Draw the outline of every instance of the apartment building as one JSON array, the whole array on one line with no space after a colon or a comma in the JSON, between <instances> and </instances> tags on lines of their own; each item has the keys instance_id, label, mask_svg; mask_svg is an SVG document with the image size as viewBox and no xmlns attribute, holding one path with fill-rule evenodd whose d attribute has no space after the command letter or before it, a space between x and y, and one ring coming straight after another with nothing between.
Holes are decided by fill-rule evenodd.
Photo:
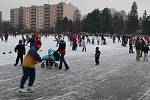
<instances>
[{"instance_id":1,"label":"apartment building","mask_svg":"<svg viewBox=\"0 0 150 100\"><path fill-rule=\"evenodd\" d=\"M0 10L0 22L2 22L2 12Z\"/></svg>"},{"instance_id":2,"label":"apartment building","mask_svg":"<svg viewBox=\"0 0 150 100\"><path fill-rule=\"evenodd\" d=\"M24 7L23 14L23 25L25 30L29 30L30 28L30 7Z\"/></svg>"},{"instance_id":3,"label":"apartment building","mask_svg":"<svg viewBox=\"0 0 150 100\"><path fill-rule=\"evenodd\" d=\"M32 5L30 9L30 30L35 31L36 29L36 17L37 19L36 14L36 6L34 5Z\"/></svg>"},{"instance_id":4,"label":"apartment building","mask_svg":"<svg viewBox=\"0 0 150 100\"><path fill-rule=\"evenodd\" d=\"M10 21L12 26L17 29L19 28L19 9L17 8L15 9L11 9L10 12Z\"/></svg>"},{"instance_id":5,"label":"apartment building","mask_svg":"<svg viewBox=\"0 0 150 100\"><path fill-rule=\"evenodd\" d=\"M44 6L37 6L36 9L36 30L39 31L44 29Z\"/></svg>"},{"instance_id":6,"label":"apartment building","mask_svg":"<svg viewBox=\"0 0 150 100\"><path fill-rule=\"evenodd\" d=\"M64 4L63 7L63 18L66 17L71 20L73 21L74 19L75 13L77 9L76 7L70 4Z\"/></svg>"},{"instance_id":7,"label":"apartment building","mask_svg":"<svg viewBox=\"0 0 150 100\"><path fill-rule=\"evenodd\" d=\"M10 11L10 19L11 23L15 28L20 29L27 30L40 31L42 30L49 31L52 27L55 28L57 19L58 20L61 20L66 17L70 20L74 21L77 9L76 7L70 4L62 3L62 2L58 4L49 5L51 4L45 4L41 6L32 5L31 7L23 7L12 9Z\"/></svg>"},{"instance_id":8,"label":"apartment building","mask_svg":"<svg viewBox=\"0 0 150 100\"><path fill-rule=\"evenodd\" d=\"M50 28L55 28L56 22L57 18L56 20L57 12L57 5L55 4L56 5L51 5L50 8Z\"/></svg>"},{"instance_id":9,"label":"apartment building","mask_svg":"<svg viewBox=\"0 0 150 100\"><path fill-rule=\"evenodd\" d=\"M23 24L24 18L23 20L24 12L23 14L24 10L24 7L20 7L19 10L19 29L22 30L24 29L24 24L23 26L24 22Z\"/></svg>"},{"instance_id":10,"label":"apartment building","mask_svg":"<svg viewBox=\"0 0 150 100\"><path fill-rule=\"evenodd\" d=\"M50 5L49 4L45 4L44 7L44 21L43 19L44 23L44 29L45 31L49 31L50 29Z\"/></svg>"}]
</instances>

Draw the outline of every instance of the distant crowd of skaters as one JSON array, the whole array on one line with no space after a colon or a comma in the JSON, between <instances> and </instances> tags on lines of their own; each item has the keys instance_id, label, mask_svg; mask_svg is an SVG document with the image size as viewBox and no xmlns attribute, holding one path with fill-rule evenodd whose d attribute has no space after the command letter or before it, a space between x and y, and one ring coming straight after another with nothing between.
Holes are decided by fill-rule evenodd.
<instances>
[{"instance_id":1,"label":"distant crowd of skaters","mask_svg":"<svg viewBox=\"0 0 150 100\"><path fill-rule=\"evenodd\" d=\"M70 42L70 46L72 46L72 50L77 50L77 47L82 47L82 51L85 52L86 52L86 44L90 44L90 42L93 46L94 45L96 40L98 46L99 44L100 46L100 43L104 45L106 45L106 40L104 36L103 35L101 36L95 35L93 34L92 36L86 35L76 34L70 35L71 34L67 35L68 39L68 42ZM57 41L56 46L58 46L60 40L64 40L64 35L60 34L56 35L55 36L55 40ZM100 41L101 39L101 43Z\"/></svg>"},{"instance_id":2,"label":"distant crowd of skaters","mask_svg":"<svg viewBox=\"0 0 150 100\"><path fill-rule=\"evenodd\" d=\"M113 35L111 36L107 36L110 37L113 41L113 43L118 42L118 43L121 42L121 45L125 47L126 47L128 43L129 45L129 53L134 53L134 50L133 50L135 47L136 55L136 61L140 61L140 57L141 59L143 52L144 54L143 61L146 62L148 62L148 52L150 49L149 50L150 41L150 37L146 36L148 37L138 36L128 36L122 35L124 36L117 35ZM68 40L72 46L72 50L77 50L77 47L82 47L82 51L84 52L85 51L86 53L86 44L90 44L90 43L94 45L96 40L97 44L97 46L100 44L106 45L106 40L104 36L102 35L100 36L96 34L92 34L91 36L78 34L73 34L75 35L67 35L68 39ZM57 34L59 35L55 35L55 38L57 42L56 46L58 46L59 42L59 40L62 40L64 38L62 34ZM86 37L86 42L85 40ZM101 44L100 42L101 39ZM94 58L96 59L96 57ZM94 60L96 61L98 60Z\"/></svg>"},{"instance_id":3,"label":"distant crowd of skaters","mask_svg":"<svg viewBox=\"0 0 150 100\"><path fill-rule=\"evenodd\" d=\"M24 93L28 92L28 91L32 92L33 90L33 86L35 78L35 66L37 63L38 62L42 62L42 60L39 54L38 55L38 50L40 49L42 44L40 35L30 35L26 34L26 36L22 35L22 39L21 39L15 48L15 52L17 52L17 55L16 62L14 65L16 67L20 59L21 63L22 68L23 66L23 74L21 79L19 92ZM87 50L86 45L89 44L95 45L97 46L95 49L95 65L99 65L100 55L101 53L99 49L99 45L107 45L106 38L107 37L103 35L100 36L96 34L89 35L81 34L67 34L68 42L70 42L70 46L72 46L72 50L76 51L77 49L77 47L82 47L82 52L86 52ZM113 36L106 36L108 37L113 40L113 43L117 42L122 44L121 45L125 47L129 44L129 53L134 53L133 47L134 48L135 46L136 54L136 61L140 61L140 57L142 57L142 52L144 52L144 56L143 61L148 62L148 53L149 49L150 39L149 37L129 36L111 35ZM58 69L61 70L62 68L62 64L63 62L65 66L65 70L66 70L70 69L64 57L66 52L66 42L64 38L65 36L62 34L56 34L54 36L56 43L56 47L58 47L59 48L55 51L58 52L60 55L60 61ZM29 79L28 89L26 90L25 91L24 85L27 79ZM25 47L29 42L30 44L30 48L28 52L26 53ZM50 36L47 34L42 35L46 37ZM2 37L4 36L0 35L0 37L3 41ZM17 35L13 34L14 37L17 37L15 36ZM7 36L7 41L8 39L8 34ZM23 60L23 58L24 54L25 56Z\"/></svg>"},{"instance_id":4,"label":"distant crowd of skaters","mask_svg":"<svg viewBox=\"0 0 150 100\"><path fill-rule=\"evenodd\" d=\"M7 33L4 34L0 33L0 37L1 41L3 41L7 42L8 40L8 38L9 34Z\"/></svg>"},{"instance_id":5,"label":"distant crowd of skaters","mask_svg":"<svg viewBox=\"0 0 150 100\"><path fill-rule=\"evenodd\" d=\"M118 35L107 35L107 37L110 37L113 41L113 43L120 42L122 46L126 47L128 43L129 45L129 53L134 53L133 47L134 48L135 46L136 52L136 60L139 61L140 61L140 57L142 57L142 53L147 53L143 55L145 56L144 57L143 61L148 61L148 54L147 54L149 50L148 48L150 44L150 37L136 36L128 36L122 35L124 36ZM94 34L82 34L78 33L80 34L67 34L68 42L70 42L70 46L72 46L72 50L77 50L77 47L82 47L82 52L86 52L87 50L87 49L86 45L88 44L92 44L92 45L96 44L97 46L101 44L102 45L106 45L106 36L102 35ZM25 34L27 35L22 35L22 43L25 47L28 43L30 43L30 47L34 46L34 40L35 42L34 35ZM56 43L56 47L58 47L61 40L64 40L64 35L62 34L56 34L54 35ZM10 35L6 34L2 34L1 32L0 36L1 40L7 42L8 40L8 36ZM43 34L43 36L47 37L50 35L48 34ZM13 34L11 35L15 37L16 37L17 34L15 33Z\"/></svg>"},{"instance_id":6,"label":"distant crowd of skaters","mask_svg":"<svg viewBox=\"0 0 150 100\"><path fill-rule=\"evenodd\" d=\"M140 61L141 56L142 58L142 53L144 53L144 57L143 60L144 62L148 62L148 54L150 42L150 37L146 36L145 37L141 36L128 36L122 35L124 36L116 35L110 35L112 36L107 36L110 37L113 41L113 43L119 42L117 43L121 42L121 45L125 47L126 47L128 43L129 45L129 53L134 53L133 47L134 48L135 46L136 54L136 61ZM104 36L102 35L100 36L96 34L92 34L91 36L87 35L76 34L74 35L67 35L68 39L68 40L72 46L72 50L77 50L77 47L82 47L82 51L84 52L85 51L86 53L86 44L90 44L90 43L94 45L96 40L98 46L100 44L106 45L106 40ZM55 35L55 38L57 42L56 46L58 46L59 42L59 40L60 40L64 38L62 34L57 34L59 35ZM86 37L86 42L85 40ZM101 43L100 41L101 39Z\"/></svg>"},{"instance_id":7,"label":"distant crowd of skaters","mask_svg":"<svg viewBox=\"0 0 150 100\"><path fill-rule=\"evenodd\" d=\"M125 46L125 48L128 43L129 45L129 53L134 53L133 47L134 48L135 46L136 54L136 61L140 61L141 56L142 58L142 53L144 53L143 61L146 62L148 62L148 52L150 49L149 50L150 41L150 37L144 37L140 36L142 37L138 36L123 36L122 39L122 46ZM116 37L114 34L113 39L113 43L115 43ZM118 43L120 40L121 39L118 39Z\"/></svg>"}]
</instances>

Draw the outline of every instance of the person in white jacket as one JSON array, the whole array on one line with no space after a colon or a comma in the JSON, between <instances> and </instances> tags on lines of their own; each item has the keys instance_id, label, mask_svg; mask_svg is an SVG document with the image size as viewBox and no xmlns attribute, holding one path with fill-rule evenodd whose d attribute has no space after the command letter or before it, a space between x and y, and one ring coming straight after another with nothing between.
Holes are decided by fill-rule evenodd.
<instances>
[{"instance_id":1,"label":"person in white jacket","mask_svg":"<svg viewBox=\"0 0 150 100\"><path fill-rule=\"evenodd\" d=\"M86 53L86 45L85 38L86 37L82 36L82 52L84 52L85 51Z\"/></svg>"},{"instance_id":2,"label":"person in white jacket","mask_svg":"<svg viewBox=\"0 0 150 100\"><path fill-rule=\"evenodd\" d=\"M98 36L96 37L97 43L98 46L100 42L100 37Z\"/></svg>"},{"instance_id":3,"label":"person in white jacket","mask_svg":"<svg viewBox=\"0 0 150 100\"><path fill-rule=\"evenodd\" d=\"M93 33L92 40L92 44L94 44L95 38L94 34Z\"/></svg>"}]
</instances>

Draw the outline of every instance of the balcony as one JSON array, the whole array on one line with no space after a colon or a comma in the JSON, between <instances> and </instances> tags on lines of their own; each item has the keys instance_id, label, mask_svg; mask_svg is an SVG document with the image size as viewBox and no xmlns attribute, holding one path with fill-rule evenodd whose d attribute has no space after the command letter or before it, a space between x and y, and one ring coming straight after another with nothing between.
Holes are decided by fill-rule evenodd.
<instances>
[{"instance_id":1,"label":"balcony","mask_svg":"<svg viewBox=\"0 0 150 100\"><path fill-rule=\"evenodd\" d=\"M35 26L37 25L31 25L33 24L29 25L33 28L37 27Z\"/></svg>"},{"instance_id":2,"label":"balcony","mask_svg":"<svg viewBox=\"0 0 150 100\"><path fill-rule=\"evenodd\" d=\"M44 18L44 21L50 21L50 18Z\"/></svg>"},{"instance_id":3,"label":"balcony","mask_svg":"<svg viewBox=\"0 0 150 100\"><path fill-rule=\"evenodd\" d=\"M36 23L36 20L30 20L31 23Z\"/></svg>"},{"instance_id":4,"label":"balcony","mask_svg":"<svg viewBox=\"0 0 150 100\"><path fill-rule=\"evenodd\" d=\"M36 12L32 12L29 14L34 15L35 14L36 16Z\"/></svg>"},{"instance_id":5,"label":"balcony","mask_svg":"<svg viewBox=\"0 0 150 100\"><path fill-rule=\"evenodd\" d=\"M46 19L50 19L50 16L46 15L43 17Z\"/></svg>"},{"instance_id":6,"label":"balcony","mask_svg":"<svg viewBox=\"0 0 150 100\"><path fill-rule=\"evenodd\" d=\"M45 16L47 16L45 15L50 16L50 13L45 13L45 11L43 15Z\"/></svg>"},{"instance_id":7,"label":"balcony","mask_svg":"<svg viewBox=\"0 0 150 100\"><path fill-rule=\"evenodd\" d=\"M31 16L31 19L36 19L36 16Z\"/></svg>"},{"instance_id":8,"label":"balcony","mask_svg":"<svg viewBox=\"0 0 150 100\"><path fill-rule=\"evenodd\" d=\"M31 10L31 13L35 13L37 11L35 10Z\"/></svg>"},{"instance_id":9,"label":"balcony","mask_svg":"<svg viewBox=\"0 0 150 100\"><path fill-rule=\"evenodd\" d=\"M32 25L36 25L36 21L32 21L30 22Z\"/></svg>"}]
</instances>

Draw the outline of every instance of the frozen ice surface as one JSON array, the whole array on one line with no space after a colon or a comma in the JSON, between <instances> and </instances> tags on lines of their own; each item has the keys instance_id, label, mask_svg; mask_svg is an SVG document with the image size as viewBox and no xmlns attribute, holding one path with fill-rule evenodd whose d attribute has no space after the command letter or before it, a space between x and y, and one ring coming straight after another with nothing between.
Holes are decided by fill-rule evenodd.
<instances>
[{"instance_id":1,"label":"frozen ice surface","mask_svg":"<svg viewBox=\"0 0 150 100\"><path fill-rule=\"evenodd\" d=\"M135 54L128 54L128 47L122 47L120 43L115 43L113 44L111 39L107 38L107 45L99 45L100 49L102 53L100 59L100 65L96 66L94 60L95 46L96 48L97 44L93 45L91 44L87 44L87 52L82 52L82 48L78 47L77 51L72 51L72 49L69 42L67 42L67 38L65 38L67 45L66 53L65 57L68 64L71 70L65 71L64 65L62 70L58 70L54 68L50 69L45 68L43 69L40 68L40 64L38 64L36 70L37 70L36 79L34 86L35 90L35 93L20 94L17 92L20 82L22 71L20 66L14 67L13 64L15 63L16 55L18 55L14 52L14 48L17 44L21 36L14 38L10 36L7 43L0 41L0 100L140 100L138 99L145 100L150 100L149 96L150 86L150 56L149 58L149 62L142 62L142 58L140 62L135 62ZM39 52L41 56L46 55L49 48L57 49L56 44L53 36L47 37L49 38L42 37L42 46L40 52ZM27 52L30 46L26 46ZM13 53L7 53L11 51ZM7 54L3 54L4 51Z\"/></svg>"}]
</instances>

